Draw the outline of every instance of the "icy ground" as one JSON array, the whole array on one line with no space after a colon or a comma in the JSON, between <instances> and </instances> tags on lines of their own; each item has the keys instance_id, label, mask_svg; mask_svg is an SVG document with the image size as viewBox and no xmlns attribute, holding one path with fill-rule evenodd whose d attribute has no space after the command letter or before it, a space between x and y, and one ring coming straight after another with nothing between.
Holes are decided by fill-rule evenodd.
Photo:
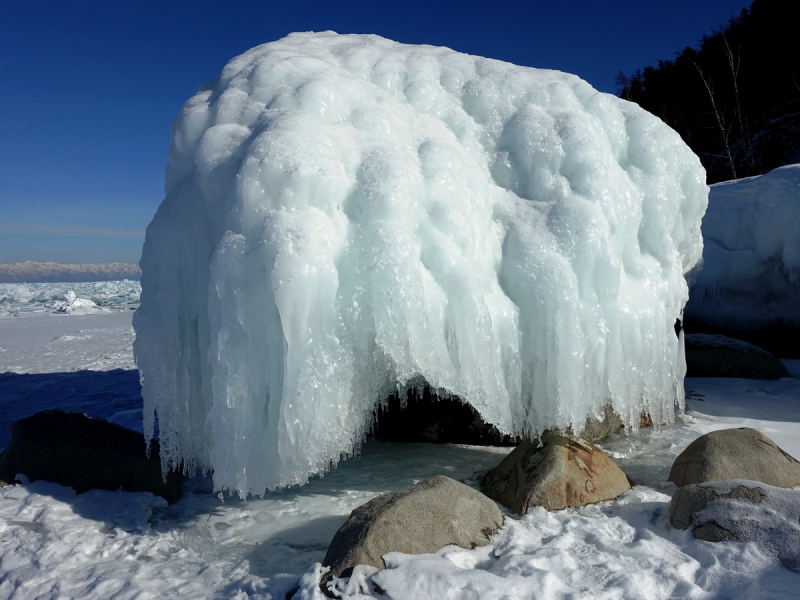
<instances>
[{"instance_id":1,"label":"icy ground","mask_svg":"<svg viewBox=\"0 0 800 600\"><path fill-rule=\"evenodd\" d=\"M367 443L361 456L302 487L273 492L260 499L217 498L208 481L187 482L182 500L171 506L147 493L93 491L76 497L71 489L43 482L0 488L0 598L285 598L287 592L302 584L296 598L315 598L318 569L328 542L353 508L384 492L394 490L435 474L444 474L476 487L481 474L494 466L508 449L414 444ZM646 429L638 438L616 436L602 445L638 485L620 499L580 509L549 513L539 509L523 518L511 516L489 546L471 551L449 548L427 556L388 555L389 568L373 579L387 594L376 599L471 598L796 598L800 577L751 545L707 543L670 527L666 508L674 486L665 482L673 458L700 434L716 429L746 425L760 429L791 454L800 457L800 361L786 361L793 377L774 382L727 379L687 379L688 413L663 434ZM41 313L0 319L0 447L5 446L12 421L47 407L77 410L141 428L139 387L131 356L130 311L82 316Z\"/></svg>"}]
</instances>

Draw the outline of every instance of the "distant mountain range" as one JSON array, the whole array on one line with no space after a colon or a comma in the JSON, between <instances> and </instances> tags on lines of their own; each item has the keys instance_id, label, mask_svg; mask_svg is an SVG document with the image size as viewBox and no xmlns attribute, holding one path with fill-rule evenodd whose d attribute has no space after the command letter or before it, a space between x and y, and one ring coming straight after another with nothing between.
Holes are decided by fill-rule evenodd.
<instances>
[{"instance_id":1,"label":"distant mountain range","mask_svg":"<svg viewBox=\"0 0 800 600\"><path fill-rule=\"evenodd\" d=\"M141 277L141 271L138 265L122 263L92 264L63 264L51 262L38 262L26 261L24 262L0 264L0 283L29 283L52 282L80 282L109 281L126 279L138 281Z\"/></svg>"}]
</instances>

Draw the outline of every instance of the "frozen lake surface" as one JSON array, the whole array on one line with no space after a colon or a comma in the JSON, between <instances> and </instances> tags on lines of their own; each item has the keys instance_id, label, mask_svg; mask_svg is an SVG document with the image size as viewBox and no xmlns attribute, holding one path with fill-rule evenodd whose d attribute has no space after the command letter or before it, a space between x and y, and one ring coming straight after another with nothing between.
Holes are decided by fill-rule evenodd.
<instances>
[{"instance_id":1,"label":"frozen lake surface","mask_svg":"<svg viewBox=\"0 0 800 600\"><path fill-rule=\"evenodd\" d=\"M461 446L367 442L361 455L305 486L276 491L259 498L217 497L206 478L185 482L182 499L171 506L148 493L94 491L78 496L69 488L44 482L0 488L0 598L282 598L299 586L295 598L319 598L317 562L323 559L328 542L353 509L381 493L395 490L435 474L444 474L476 487L482 474L497 464L508 449ZM373 579L387 594L378 598L795 598L800 577L753 545L703 542L669 526L667 507L674 485L665 481L673 459L698 435L716 429L744 426L757 427L795 457L800 454L800 361L786 361L793 376L777 381L686 379L688 411L673 427L660 433L646 428L637 438L618 434L600 444L638 485L619 499L579 509L549 513L539 509L522 518L510 515L489 546L471 551L448 547L431 556L388 555L389 568ZM131 310L76 316L45 311L0 317L0 448L7 444L11 422L45 408L81 411L141 430L139 383L131 356Z\"/></svg>"}]
</instances>

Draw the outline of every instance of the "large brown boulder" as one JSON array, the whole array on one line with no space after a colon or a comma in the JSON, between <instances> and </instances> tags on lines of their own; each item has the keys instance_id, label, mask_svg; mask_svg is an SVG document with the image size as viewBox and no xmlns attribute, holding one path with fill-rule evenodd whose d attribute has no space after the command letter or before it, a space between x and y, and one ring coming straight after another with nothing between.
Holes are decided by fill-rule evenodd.
<instances>
[{"instance_id":1,"label":"large brown boulder","mask_svg":"<svg viewBox=\"0 0 800 600\"><path fill-rule=\"evenodd\" d=\"M541 437L542 447L535 442L523 442L484 478L484 486L487 494L520 515L526 514L531 507L541 506L548 510L559 510L564 508L581 506L615 498L631 488L626 476L612 460L599 449L584 439L561 435L557 432L547 432Z\"/></svg>"},{"instance_id":2,"label":"large brown boulder","mask_svg":"<svg viewBox=\"0 0 800 600\"><path fill-rule=\"evenodd\" d=\"M777 379L788 376L788 371L781 361L765 350L746 342L720 335L702 334L685 334L685 354L687 366L687 377L720 377L766 379Z\"/></svg>"},{"instance_id":3,"label":"large brown boulder","mask_svg":"<svg viewBox=\"0 0 800 600\"><path fill-rule=\"evenodd\" d=\"M158 441L151 441L150 457L146 457L146 444L142 434L105 421L80 414L52 410L37 413L13 424L10 443L0 457L0 486L14 483L17 474L23 474L31 481L44 480L71 487L79 494L94 489L137 491L149 491L164 498L169 502L174 502L180 497L180 474L170 470L165 483L162 478Z\"/></svg>"},{"instance_id":4,"label":"large brown boulder","mask_svg":"<svg viewBox=\"0 0 800 600\"><path fill-rule=\"evenodd\" d=\"M800 491L770 486L757 481L733 480L688 485L677 490L670 501L669 514L671 524L678 529L691 529L696 538L712 542L729 541L754 542L768 552L776 555L787 568L798 570L800 563Z\"/></svg>"},{"instance_id":5,"label":"large brown boulder","mask_svg":"<svg viewBox=\"0 0 800 600\"><path fill-rule=\"evenodd\" d=\"M750 428L738 428L715 431L701 436L690 444L674 461L668 479L680 487L702 482L740 479L758 481L777 487L788 488L800 485L800 462L785 452L766 436L757 430Z\"/></svg>"},{"instance_id":6,"label":"large brown boulder","mask_svg":"<svg viewBox=\"0 0 800 600\"><path fill-rule=\"evenodd\" d=\"M445 476L435 476L398 491L382 495L355 509L333 538L322 564L332 568L323 580L322 589L326 590L326 582L333 577L348 576L356 565L369 565L381 570L385 568L382 556L390 552L400 552L408 554L432 553L450 544L470 548L487 544L490 535L502 525L503 517L496 504L478 491Z\"/></svg>"}]
</instances>

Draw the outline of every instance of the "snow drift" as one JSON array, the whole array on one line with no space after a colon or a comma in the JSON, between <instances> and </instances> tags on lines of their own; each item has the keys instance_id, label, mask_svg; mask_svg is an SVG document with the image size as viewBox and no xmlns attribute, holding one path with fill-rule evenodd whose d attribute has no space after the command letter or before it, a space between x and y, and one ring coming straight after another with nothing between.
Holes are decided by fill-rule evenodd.
<instances>
[{"instance_id":1,"label":"snow drift","mask_svg":"<svg viewBox=\"0 0 800 600\"><path fill-rule=\"evenodd\" d=\"M135 355L143 380L145 431L151 436L157 412L164 468L182 462L187 470L212 469L215 487L253 493L302 482L356 451L373 422L373 409L395 389L428 384L441 396L456 395L504 432L531 436L547 427L581 427L587 415L598 415L609 401L634 430L643 409L668 422L683 399L682 347L672 328L688 297L684 275L702 256L700 224L709 193L701 165L675 132L637 106L598 92L577 77L558 72L526 68L434 47L402 45L377 36L300 33L253 49L228 63L219 78L203 86L184 106L173 127L164 200L147 232L142 259L142 304L135 316Z\"/></svg>"},{"instance_id":2,"label":"snow drift","mask_svg":"<svg viewBox=\"0 0 800 600\"><path fill-rule=\"evenodd\" d=\"M767 329L782 326L800 328L800 205L800 164L776 169L764 175L711 185L708 210L702 225L705 242L703 266L692 287L691 299L686 308L687 317L710 324L741 330Z\"/></svg>"}]
</instances>

